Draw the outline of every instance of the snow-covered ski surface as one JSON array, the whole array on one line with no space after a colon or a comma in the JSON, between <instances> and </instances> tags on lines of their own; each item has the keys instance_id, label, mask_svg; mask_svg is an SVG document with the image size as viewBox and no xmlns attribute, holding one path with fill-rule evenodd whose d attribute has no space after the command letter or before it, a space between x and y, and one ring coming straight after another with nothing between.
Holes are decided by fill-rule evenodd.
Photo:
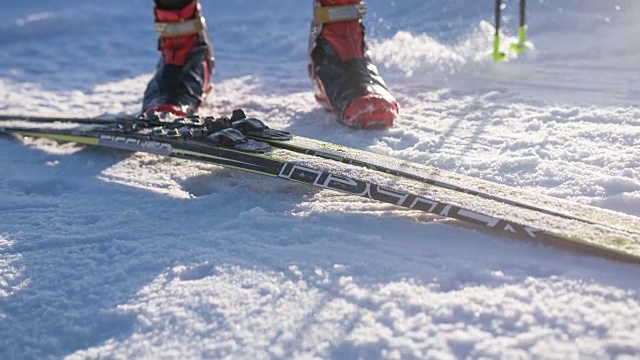
<instances>
[{"instance_id":1,"label":"snow-covered ski surface","mask_svg":"<svg viewBox=\"0 0 640 360\"><path fill-rule=\"evenodd\" d=\"M212 166L150 155L98 150L44 140L16 141L0 137L0 359L82 358L332 358L336 359L455 358L640 358L640 268L466 229L452 222L338 194ZM380 69L400 103L402 116L390 131L362 132L344 128L314 103L306 73L306 50L310 4L301 0L203 1L217 57L216 89L203 113L226 114L239 107L273 127L554 196L640 216L640 47L639 2L588 0L529 1L529 36L536 49L506 63L494 64L490 59L493 3L477 1L371 1L367 20L369 41ZM135 112L157 59L150 0L56 1L34 0L1 5L0 18L0 113L79 116ZM515 40L517 1L506 1L505 35Z\"/></svg>"}]
</instances>

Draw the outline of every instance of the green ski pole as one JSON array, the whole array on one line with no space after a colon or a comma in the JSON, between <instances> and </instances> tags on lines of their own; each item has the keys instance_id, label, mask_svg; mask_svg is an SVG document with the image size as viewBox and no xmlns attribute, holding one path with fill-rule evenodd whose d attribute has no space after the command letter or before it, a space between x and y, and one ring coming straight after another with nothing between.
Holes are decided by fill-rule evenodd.
<instances>
[{"instance_id":1,"label":"green ski pole","mask_svg":"<svg viewBox=\"0 0 640 360\"><path fill-rule=\"evenodd\" d=\"M495 30L493 48L493 54L494 63L506 59L506 54L500 51L500 33L499 35L501 16L502 0L496 0L495 7Z\"/></svg>"},{"instance_id":2,"label":"green ski pole","mask_svg":"<svg viewBox=\"0 0 640 360\"><path fill-rule=\"evenodd\" d=\"M525 44L526 40L527 27L525 19L526 0L520 0L520 20L518 32L518 39L517 43L511 44L510 48L518 53L522 53L527 49Z\"/></svg>"}]
</instances>

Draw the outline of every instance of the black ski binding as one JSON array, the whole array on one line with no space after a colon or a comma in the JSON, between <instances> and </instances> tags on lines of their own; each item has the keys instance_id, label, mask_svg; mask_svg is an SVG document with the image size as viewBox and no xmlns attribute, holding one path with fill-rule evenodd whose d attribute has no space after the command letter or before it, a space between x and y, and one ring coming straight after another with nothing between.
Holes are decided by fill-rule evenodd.
<instances>
[{"instance_id":1,"label":"black ski binding","mask_svg":"<svg viewBox=\"0 0 640 360\"><path fill-rule=\"evenodd\" d=\"M255 118L247 118L243 110L241 109L237 109L232 112L232 117L229 119L233 128L238 130L248 136L264 139L279 140L291 140L292 136L291 133L284 131L271 129L260 120Z\"/></svg>"},{"instance_id":2,"label":"black ski binding","mask_svg":"<svg viewBox=\"0 0 640 360\"><path fill-rule=\"evenodd\" d=\"M218 146L227 147L243 151L247 151L261 153L265 153L271 151L271 146L266 143L246 138L240 131L232 128L227 128L218 131L208 136L207 135L207 140L213 144Z\"/></svg>"},{"instance_id":3,"label":"black ski binding","mask_svg":"<svg viewBox=\"0 0 640 360\"><path fill-rule=\"evenodd\" d=\"M205 127L191 126L186 125L178 128L172 127L156 127L151 130L151 134L157 136L177 138L188 139L195 138L195 139L207 137L208 133L207 129Z\"/></svg>"},{"instance_id":4,"label":"black ski binding","mask_svg":"<svg viewBox=\"0 0 640 360\"><path fill-rule=\"evenodd\" d=\"M147 133L154 136L188 140L202 140L217 146L230 147L240 150L263 153L271 150L271 146L259 140L279 140L284 141L289 140L293 137L289 132L271 129L260 120L256 118L247 118L243 110L239 109L233 111L231 118L224 116L217 118L210 116L199 116L195 115L182 117L173 117L168 114L143 115L138 122L130 122L118 124L118 132L138 132Z\"/></svg>"}]
</instances>

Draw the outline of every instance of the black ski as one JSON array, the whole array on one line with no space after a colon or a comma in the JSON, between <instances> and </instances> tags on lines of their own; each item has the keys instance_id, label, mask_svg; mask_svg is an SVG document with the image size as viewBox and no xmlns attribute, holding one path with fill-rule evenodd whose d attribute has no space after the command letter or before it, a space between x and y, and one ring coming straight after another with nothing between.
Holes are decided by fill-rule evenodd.
<instances>
[{"instance_id":1,"label":"black ski","mask_svg":"<svg viewBox=\"0 0 640 360\"><path fill-rule=\"evenodd\" d=\"M287 132L272 130L261 121L254 118L247 118L242 110L235 110L231 118L227 118L226 126L236 128L249 138L267 142L272 146L375 170L389 174L464 193L522 208L567 219L580 221L590 224L604 226L640 235L640 219L626 214L607 210L539 194L435 168L324 141L298 136L292 136ZM115 122L121 124L143 122L158 126L172 125L175 121L198 123L204 121L211 121L212 117L193 116L184 118L171 118L167 120L157 117L143 119L130 116L94 118L85 118L0 115L0 120L20 120L41 123L62 122L84 124L102 124ZM274 137L270 132L280 134Z\"/></svg>"},{"instance_id":2,"label":"black ski","mask_svg":"<svg viewBox=\"0 0 640 360\"><path fill-rule=\"evenodd\" d=\"M439 186L423 179L428 175L406 176L382 169L376 164L359 163L354 166L353 161L341 159L336 155L320 155L309 150L301 151L287 148L289 142L294 143L296 138L285 132L270 129L257 120L244 117L237 113L230 118L204 118L196 117L172 120L156 119L145 120L130 118L108 123L86 120L83 127L68 129L52 129L44 127L24 127L0 126L0 133L37 137L150 153L205 162L342 192L462 221L506 234L586 250L622 260L640 263L640 235L626 230L609 227L606 223L591 223L570 217L518 206L446 186ZM32 122L29 117L21 120ZM63 118L63 122L74 122ZM277 147L272 148L267 142Z\"/></svg>"}]
</instances>

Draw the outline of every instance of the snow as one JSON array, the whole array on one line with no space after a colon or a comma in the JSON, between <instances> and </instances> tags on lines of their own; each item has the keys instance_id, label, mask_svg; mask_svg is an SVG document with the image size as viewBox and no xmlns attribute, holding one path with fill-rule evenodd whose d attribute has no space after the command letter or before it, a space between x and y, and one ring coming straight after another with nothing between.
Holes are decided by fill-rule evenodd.
<instances>
[{"instance_id":1,"label":"snow","mask_svg":"<svg viewBox=\"0 0 640 360\"><path fill-rule=\"evenodd\" d=\"M0 137L0 359L87 358L212 358L453 359L465 358L640 359L640 268L467 229L450 221L251 174L152 155L99 150L44 140L17 141ZM368 40L383 74L400 103L402 116L391 130L368 132L345 129L315 103L306 74L306 51L310 4L303 0L232 1L203 3L217 57L216 89L203 113L226 114L239 107L277 128L592 205L640 216L640 91L638 1L561 0L528 2L529 36L535 49L496 65L490 59L493 7L487 2L371 1L367 20ZM33 0L5 5L0 13L0 114L91 116L136 112L157 57L150 1ZM505 37L515 40L518 2L507 1L504 24Z\"/></svg>"}]
</instances>

